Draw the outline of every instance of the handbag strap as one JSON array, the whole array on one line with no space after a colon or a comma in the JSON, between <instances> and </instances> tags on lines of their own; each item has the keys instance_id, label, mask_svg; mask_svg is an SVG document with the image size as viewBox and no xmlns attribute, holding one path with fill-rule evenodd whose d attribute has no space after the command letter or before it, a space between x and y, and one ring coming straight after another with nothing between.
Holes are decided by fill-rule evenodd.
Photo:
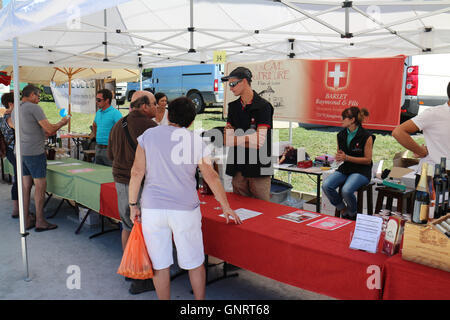
<instances>
[{"instance_id":1,"label":"handbag strap","mask_svg":"<svg viewBox=\"0 0 450 320\"><path fill-rule=\"evenodd\" d=\"M122 120L122 127L124 130L129 143L131 147L135 150L137 149L137 146L132 139L128 129L128 125L127 118L129 116L125 116Z\"/></svg>"}]
</instances>

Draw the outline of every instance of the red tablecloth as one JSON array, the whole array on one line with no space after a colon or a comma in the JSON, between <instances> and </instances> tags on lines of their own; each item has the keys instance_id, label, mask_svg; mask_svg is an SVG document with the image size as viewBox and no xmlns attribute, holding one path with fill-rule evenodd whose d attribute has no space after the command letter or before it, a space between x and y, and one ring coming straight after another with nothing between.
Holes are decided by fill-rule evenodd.
<instances>
[{"instance_id":1,"label":"red tablecloth","mask_svg":"<svg viewBox=\"0 0 450 320\"><path fill-rule=\"evenodd\" d=\"M383 299L388 300L450 300L450 273L445 271L401 259L401 255L398 254L385 261L384 270L384 282Z\"/></svg>"},{"instance_id":2,"label":"red tablecloth","mask_svg":"<svg viewBox=\"0 0 450 320\"><path fill-rule=\"evenodd\" d=\"M100 209L99 213L105 216L119 220L121 220L118 210L118 203L117 194L114 181L110 183L101 184L100 205Z\"/></svg>"},{"instance_id":3,"label":"red tablecloth","mask_svg":"<svg viewBox=\"0 0 450 320\"><path fill-rule=\"evenodd\" d=\"M226 224L224 218L219 216L222 212L213 208L218 207L218 203L211 195L200 198L208 203L201 206L203 218L203 233L206 253L248 270L285 283L322 294L342 299L381 299L381 290L367 288L367 281L371 274L368 273L368 266L377 265L381 270L384 262L388 257L380 253L375 254L349 249L350 234L354 227L354 222L334 231L327 231L307 226L308 221L300 224L276 218L280 215L295 211L296 209L260 200L240 196L233 194L227 194L232 209L244 208L264 213L259 216L244 221L243 225Z\"/></svg>"}]
</instances>

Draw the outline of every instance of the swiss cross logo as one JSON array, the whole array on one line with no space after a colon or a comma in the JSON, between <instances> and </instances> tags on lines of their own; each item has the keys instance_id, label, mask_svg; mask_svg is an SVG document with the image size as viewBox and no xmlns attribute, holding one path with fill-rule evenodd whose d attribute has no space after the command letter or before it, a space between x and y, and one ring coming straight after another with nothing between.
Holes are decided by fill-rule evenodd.
<instances>
[{"instance_id":1,"label":"swiss cross logo","mask_svg":"<svg viewBox=\"0 0 450 320\"><path fill-rule=\"evenodd\" d=\"M327 61L326 76L326 86L328 89L339 90L346 88L348 84L349 75L350 67L350 63L347 61Z\"/></svg>"}]
</instances>

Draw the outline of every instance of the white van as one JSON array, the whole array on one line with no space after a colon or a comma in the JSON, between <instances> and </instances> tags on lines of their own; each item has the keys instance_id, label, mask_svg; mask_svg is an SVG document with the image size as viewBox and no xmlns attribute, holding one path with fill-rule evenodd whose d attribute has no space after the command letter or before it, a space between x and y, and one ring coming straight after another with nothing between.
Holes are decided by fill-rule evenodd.
<instances>
[{"instance_id":1,"label":"white van","mask_svg":"<svg viewBox=\"0 0 450 320\"><path fill-rule=\"evenodd\" d=\"M115 96L116 101L117 105L122 105L125 103L126 99L127 86L127 82L119 82L121 83L116 83Z\"/></svg>"},{"instance_id":2,"label":"white van","mask_svg":"<svg viewBox=\"0 0 450 320\"><path fill-rule=\"evenodd\" d=\"M409 56L405 59L406 69L410 66L417 66L417 76L411 78L411 86L415 87L416 95L405 95L405 99L402 108L402 117L410 118L420 113L424 110L431 107L441 105L448 101L447 90L448 83L450 82L450 54L432 54L428 55Z\"/></svg>"}]
</instances>

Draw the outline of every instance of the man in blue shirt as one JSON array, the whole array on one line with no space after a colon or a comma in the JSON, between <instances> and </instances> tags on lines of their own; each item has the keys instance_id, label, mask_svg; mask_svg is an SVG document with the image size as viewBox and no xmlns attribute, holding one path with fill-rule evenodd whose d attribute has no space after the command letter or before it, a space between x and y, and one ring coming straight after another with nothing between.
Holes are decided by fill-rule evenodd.
<instances>
[{"instance_id":1,"label":"man in blue shirt","mask_svg":"<svg viewBox=\"0 0 450 320\"><path fill-rule=\"evenodd\" d=\"M123 117L120 111L111 106L112 94L110 90L106 89L98 90L96 97L96 104L98 108L92 127L92 137L96 137L95 159L95 163L108 166L112 166L112 162L107 155L107 150L109 135L113 125Z\"/></svg>"}]
</instances>

